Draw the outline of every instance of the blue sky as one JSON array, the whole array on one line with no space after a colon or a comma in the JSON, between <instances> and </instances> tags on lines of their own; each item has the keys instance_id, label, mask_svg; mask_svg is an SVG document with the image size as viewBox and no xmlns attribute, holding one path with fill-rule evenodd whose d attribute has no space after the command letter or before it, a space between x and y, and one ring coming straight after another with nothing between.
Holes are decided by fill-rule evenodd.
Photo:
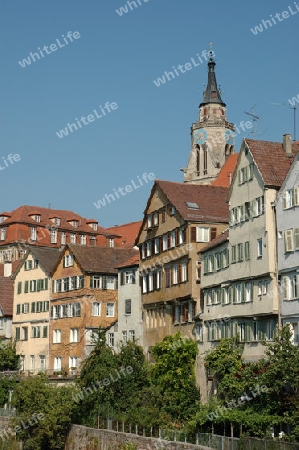
<instances>
[{"instance_id":1,"label":"blue sky","mask_svg":"<svg viewBox=\"0 0 299 450\"><path fill-rule=\"evenodd\" d=\"M292 110L285 106L275 106L270 103L287 103L289 98L299 95L297 45L299 14L293 0L284 0L241 2L236 0L205 2L191 0L135 0L138 7L121 16L115 10L127 4L124 0L29 0L3 0L0 7L2 62L0 77L1 89L1 138L0 165L5 168L0 171L1 211L9 211L23 204L47 206L49 201L54 209L69 209L89 218L95 218L105 227L141 219L152 183L145 184L99 209L93 204L106 195L135 182L145 173L153 173L157 179L183 181L181 168L186 166L190 149L190 125L198 118L198 107L207 78L206 62L157 88L153 81L174 67L188 62L207 49L211 40L215 52L217 80L222 89L222 97L227 106L228 119L236 124L251 118L243 113L256 104L256 112L261 118L258 127L263 140L281 141L283 133L293 133ZM61 139L55 133L78 118L92 114L107 102L117 102L118 108ZM81 37L23 68L17 63L42 48L62 40L69 31L80 33ZM255 35L249 30L275 14L291 10L295 13ZM12 164L5 159L10 153L20 155L20 160ZM240 136L236 143L238 151L241 143Z\"/></svg>"}]
</instances>

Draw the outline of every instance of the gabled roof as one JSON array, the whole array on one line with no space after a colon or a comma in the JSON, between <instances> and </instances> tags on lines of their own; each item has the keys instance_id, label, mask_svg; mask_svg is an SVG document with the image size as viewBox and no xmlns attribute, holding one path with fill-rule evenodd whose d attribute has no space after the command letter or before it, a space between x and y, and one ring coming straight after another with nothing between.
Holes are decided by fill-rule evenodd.
<instances>
[{"instance_id":1,"label":"gabled roof","mask_svg":"<svg viewBox=\"0 0 299 450\"><path fill-rule=\"evenodd\" d=\"M18 261L20 264L13 276L14 279L15 277L22 267L30 254L32 254L34 258L38 260L39 266L44 270L47 275L51 275L52 272L59 259L61 253L60 249L31 246L26 247L27 252L21 261Z\"/></svg>"},{"instance_id":2,"label":"gabled roof","mask_svg":"<svg viewBox=\"0 0 299 450\"><path fill-rule=\"evenodd\" d=\"M9 214L9 218L4 221L3 225L15 223L22 223L30 225L40 226L44 227L48 225L50 227L55 226L51 218L60 218L62 223L56 228L68 231L73 231L92 234L108 236L111 235L102 227L99 226L96 232L87 224L95 222L93 219L89 220L69 210L57 210L36 206L23 205L9 213L0 213L0 216ZM78 220L78 227L74 228L69 222L71 220ZM30 215L40 215L40 222L36 222Z\"/></svg>"},{"instance_id":3,"label":"gabled roof","mask_svg":"<svg viewBox=\"0 0 299 450\"><path fill-rule=\"evenodd\" d=\"M244 139L244 143L248 146L250 152L259 171L265 186L276 188L280 188L286 176L293 161L294 157L299 150L299 142L292 142L292 155L288 156L285 151L282 143L248 139Z\"/></svg>"},{"instance_id":4,"label":"gabled roof","mask_svg":"<svg viewBox=\"0 0 299 450\"><path fill-rule=\"evenodd\" d=\"M68 247L83 271L90 273L98 273L117 274L117 270L116 268L137 254L137 250L112 247L90 247L74 244L68 244L65 248L65 251Z\"/></svg>"},{"instance_id":5,"label":"gabled roof","mask_svg":"<svg viewBox=\"0 0 299 450\"><path fill-rule=\"evenodd\" d=\"M13 307L14 287L14 283L11 277L6 277L0 276L0 307L2 311L4 316L12 316L13 314Z\"/></svg>"},{"instance_id":6,"label":"gabled roof","mask_svg":"<svg viewBox=\"0 0 299 450\"><path fill-rule=\"evenodd\" d=\"M288 181L293 172L294 170L296 175L297 174L296 180L298 180L294 182L299 182L299 175L298 168L296 171L296 166L298 166L299 168L299 150L297 154L298 155L296 155L290 168L279 191L276 198L275 202L275 205L278 205L278 203L286 186L288 183Z\"/></svg>"},{"instance_id":7,"label":"gabled roof","mask_svg":"<svg viewBox=\"0 0 299 450\"><path fill-rule=\"evenodd\" d=\"M160 188L168 199L185 221L204 222L208 223L215 222L225 223L228 222L228 205L226 202L226 197L228 193L228 188L218 186L204 185L198 185L158 180L156 180L155 186ZM188 207L187 203L196 203L199 209L195 209Z\"/></svg>"},{"instance_id":8,"label":"gabled roof","mask_svg":"<svg viewBox=\"0 0 299 450\"><path fill-rule=\"evenodd\" d=\"M142 224L142 221L136 221L138 222L133 222L117 226L106 228L106 231L112 235L122 236L120 240L122 245L122 246L128 248L133 246L136 244L134 244L140 228Z\"/></svg>"},{"instance_id":9,"label":"gabled roof","mask_svg":"<svg viewBox=\"0 0 299 450\"><path fill-rule=\"evenodd\" d=\"M139 265L140 257L139 251L136 251L136 255L133 256L122 264L116 267L117 269L124 268L128 267L137 266Z\"/></svg>"},{"instance_id":10,"label":"gabled roof","mask_svg":"<svg viewBox=\"0 0 299 450\"><path fill-rule=\"evenodd\" d=\"M217 177L211 184L213 186L218 186L229 187L231 183L236 166L239 155L239 153L234 153L236 154L229 155L229 156L225 162L219 173Z\"/></svg>"},{"instance_id":11,"label":"gabled roof","mask_svg":"<svg viewBox=\"0 0 299 450\"><path fill-rule=\"evenodd\" d=\"M229 240L229 229L227 228L220 234L202 249L197 253L202 253L218 246Z\"/></svg>"}]
</instances>

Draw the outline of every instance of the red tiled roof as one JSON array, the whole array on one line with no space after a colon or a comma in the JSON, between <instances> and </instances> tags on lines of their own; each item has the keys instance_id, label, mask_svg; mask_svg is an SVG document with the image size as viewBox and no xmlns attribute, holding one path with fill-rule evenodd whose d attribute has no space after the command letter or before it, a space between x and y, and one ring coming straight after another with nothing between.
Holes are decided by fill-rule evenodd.
<instances>
[{"instance_id":1,"label":"red tiled roof","mask_svg":"<svg viewBox=\"0 0 299 450\"><path fill-rule=\"evenodd\" d=\"M139 251L136 251L136 255L135 255L126 261L122 264L116 267L117 268L121 268L133 266L139 265L140 257Z\"/></svg>"},{"instance_id":2,"label":"red tiled roof","mask_svg":"<svg viewBox=\"0 0 299 450\"><path fill-rule=\"evenodd\" d=\"M121 225L108 228L106 228L106 232L120 236L121 236L121 240L120 238L121 244L125 247L130 247L134 246L135 241L139 231L142 224L142 221L136 221L138 222L133 222Z\"/></svg>"},{"instance_id":3,"label":"red tiled roof","mask_svg":"<svg viewBox=\"0 0 299 450\"><path fill-rule=\"evenodd\" d=\"M212 248L216 247L221 244L229 240L229 230L228 228L222 232L214 239L202 249L201 250L199 253L202 253Z\"/></svg>"},{"instance_id":4,"label":"red tiled roof","mask_svg":"<svg viewBox=\"0 0 299 450\"><path fill-rule=\"evenodd\" d=\"M13 280L9 277L6 277L0 276L0 306L4 316L12 316L13 314L13 304L14 288L14 284Z\"/></svg>"},{"instance_id":5,"label":"red tiled roof","mask_svg":"<svg viewBox=\"0 0 299 450\"><path fill-rule=\"evenodd\" d=\"M280 188L286 176L293 161L294 157L299 150L299 142L292 143L292 155L288 157L283 147L282 143L276 142L261 141L259 140L245 139L245 143L247 144L263 180L265 185L273 187Z\"/></svg>"},{"instance_id":6,"label":"red tiled roof","mask_svg":"<svg viewBox=\"0 0 299 450\"><path fill-rule=\"evenodd\" d=\"M221 169L217 177L211 184L213 186L218 186L229 187L231 183L239 155L239 153L235 153L235 154L230 155L225 162L225 163Z\"/></svg>"},{"instance_id":7,"label":"red tiled roof","mask_svg":"<svg viewBox=\"0 0 299 450\"><path fill-rule=\"evenodd\" d=\"M116 268L136 255L139 251L132 249L105 247L90 247L73 244L69 244L65 247L70 249L78 263L85 272L94 273L109 273L116 274L117 270Z\"/></svg>"},{"instance_id":8,"label":"red tiled roof","mask_svg":"<svg viewBox=\"0 0 299 450\"><path fill-rule=\"evenodd\" d=\"M219 186L203 185L197 185L182 183L156 180L153 191L157 185L163 192L185 221L203 222L208 223L215 222L226 223L228 222L229 210L226 200L228 192L228 188ZM200 209L191 209L188 207L186 202L196 203Z\"/></svg>"},{"instance_id":9,"label":"red tiled roof","mask_svg":"<svg viewBox=\"0 0 299 450\"><path fill-rule=\"evenodd\" d=\"M51 227L55 225L51 219L52 218L56 217L61 219L61 224L56 228L68 231L73 231L99 235L110 236L103 227L98 226L97 232L95 231L87 224L93 222L93 220L89 220L71 211L65 210L57 210L35 206L23 205L9 213L0 213L0 215L9 215L10 217L3 222L3 224L22 223L39 226L47 226ZM79 223L77 228L74 228L68 221L70 220L78 220ZM40 222L34 222L36 221L29 216L31 215L40 215Z\"/></svg>"}]
</instances>

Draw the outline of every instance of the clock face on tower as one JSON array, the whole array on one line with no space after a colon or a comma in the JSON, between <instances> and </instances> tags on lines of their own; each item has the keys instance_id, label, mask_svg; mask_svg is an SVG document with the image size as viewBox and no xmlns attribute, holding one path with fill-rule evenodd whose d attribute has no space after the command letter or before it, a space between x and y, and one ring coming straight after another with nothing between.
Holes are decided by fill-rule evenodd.
<instances>
[{"instance_id":1,"label":"clock face on tower","mask_svg":"<svg viewBox=\"0 0 299 450\"><path fill-rule=\"evenodd\" d=\"M233 145L234 143L234 136L235 136L233 132L230 130L229 130L225 132L225 140L228 144Z\"/></svg>"},{"instance_id":2,"label":"clock face on tower","mask_svg":"<svg viewBox=\"0 0 299 450\"><path fill-rule=\"evenodd\" d=\"M194 132L194 141L198 144L202 144L206 141L207 137L207 133L202 127Z\"/></svg>"}]
</instances>

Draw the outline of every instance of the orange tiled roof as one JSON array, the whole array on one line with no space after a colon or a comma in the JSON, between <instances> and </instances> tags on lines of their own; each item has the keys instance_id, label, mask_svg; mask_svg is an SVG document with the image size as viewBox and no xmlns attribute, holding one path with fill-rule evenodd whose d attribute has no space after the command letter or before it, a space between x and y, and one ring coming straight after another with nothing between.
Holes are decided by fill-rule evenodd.
<instances>
[{"instance_id":1,"label":"orange tiled roof","mask_svg":"<svg viewBox=\"0 0 299 450\"><path fill-rule=\"evenodd\" d=\"M6 277L0 276L0 306L4 316L12 316L13 314L13 302L14 288L14 284L13 280L9 277Z\"/></svg>"},{"instance_id":2,"label":"orange tiled roof","mask_svg":"<svg viewBox=\"0 0 299 450\"><path fill-rule=\"evenodd\" d=\"M108 233L117 235L121 236L121 240L120 238L121 244L125 247L130 247L134 246L135 241L139 231L142 224L142 221L136 221L138 222L133 222L121 225L108 228L105 229Z\"/></svg>"},{"instance_id":3,"label":"orange tiled roof","mask_svg":"<svg viewBox=\"0 0 299 450\"><path fill-rule=\"evenodd\" d=\"M226 200L228 192L228 188L219 186L203 185L198 185L166 181L156 180L156 184L163 192L171 203L183 218L185 221L194 221L210 223L213 222L228 223L229 209ZM198 205L198 209L189 208L186 202L195 203Z\"/></svg>"},{"instance_id":4,"label":"orange tiled roof","mask_svg":"<svg viewBox=\"0 0 299 450\"><path fill-rule=\"evenodd\" d=\"M221 169L217 177L211 184L213 186L218 186L229 187L231 183L239 155L239 153L235 153L235 154L230 155L225 162L225 163Z\"/></svg>"},{"instance_id":5,"label":"orange tiled roof","mask_svg":"<svg viewBox=\"0 0 299 450\"><path fill-rule=\"evenodd\" d=\"M292 142L292 155L288 156L283 147L282 143L277 142L259 141L260 140L244 139L253 157L265 185L273 187L280 188L288 172L296 154L299 150L299 142Z\"/></svg>"},{"instance_id":6,"label":"orange tiled roof","mask_svg":"<svg viewBox=\"0 0 299 450\"><path fill-rule=\"evenodd\" d=\"M136 251L136 255L133 256L122 264L118 266L117 267L117 268L121 268L133 266L139 265L140 257L139 251Z\"/></svg>"},{"instance_id":7,"label":"orange tiled roof","mask_svg":"<svg viewBox=\"0 0 299 450\"><path fill-rule=\"evenodd\" d=\"M71 244L66 245L71 251L79 264L84 271L90 273L108 273L117 274L116 266L117 267L127 261L138 253L138 251L133 249L106 247L94 247Z\"/></svg>"},{"instance_id":8,"label":"orange tiled roof","mask_svg":"<svg viewBox=\"0 0 299 450\"><path fill-rule=\"evenodd\" d=\"M214 239L208 244L199 252L197 253L202 253L212 248L216 247L221 244L229 240L229 230L228 228L222 232Z\"/></svg>"},{"instance_id":9,"label":"orange tiled roof","mask_svg":"<svg viewBox=\"0 0 299 450\"><path fill-rule=\"evenodd\" d=\"M95 231L87 224L93 222L93 220L89 220L71 211L65 210L57 210L35 206L24 205L8 213L0 213L0 216L9 214L9 218L4 221L3 224L21 223L31 225L42 226L46 227L47 225L50 227L55 226L51 218L61 218L61 223L57 228L62 230L71 231L75 231L99 235L110 236L103 227L98 226L97 232ZM78 227L74 228L68 221L71 220L78 220ZM40 222L36 222L30 215L40 215Z\"/></svg>"},{"instance_id":10,"label":"orange tiled roof","mask_svg":"<svg viewBox=\"0 0 299 450\"><path fill-rule=\"evenodd\" d=\"M17 260L12 262L12 274L10 275L14 275L14 274L17 270L18 269L20 264L21 264L22 260ZM1 263L0 266L0 276L4 276L4 263Z\"/></svg>"}]
</instances>

